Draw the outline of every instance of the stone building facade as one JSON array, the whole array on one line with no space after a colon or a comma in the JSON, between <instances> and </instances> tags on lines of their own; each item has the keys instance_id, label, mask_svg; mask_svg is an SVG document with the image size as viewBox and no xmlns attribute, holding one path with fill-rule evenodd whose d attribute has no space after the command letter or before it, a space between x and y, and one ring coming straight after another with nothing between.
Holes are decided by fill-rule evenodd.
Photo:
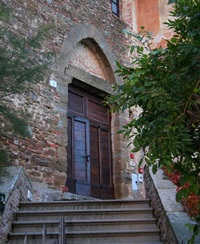
<instances>
[{"instance_id":1,"label":"stone building facade","mask_svg":"<svg viewBox=\"0 0 200 244\"><path fill-rule=\"evenodd\" d=\"M113 114L99 118L97 111L108 113L100 104L105 96L112 92L112 86L124 82L115 74L116 66L116 61L126 64L130 63L129 48L133 41L123 30L128 30L136 33L140 30L140 26L144 26L147 30L152 31L155 38L152 46L165 45L165 39L169 39L172 35L163 24L169 14L169 7L166 0L123 0L119 1L101 0L8 0L1 0L15 12L16 20L11 27L25 35L32 34L41 25L52 23L54 27L48 40L44 41L44 49L56 52L56 57L49 73L44 80L38 82L28 94L13 97L13 102L17 108L29 113L29 122L32 133L32 139L21 139L11 136L1 138L1 146L7 149L10 153L10 164L23 166L32 181L41 182L54 189L69 189L76 193L91 194L86 186L91 185L91 178L94 178L94 190L104 188L104 183L112 189L112 198L127 198L133 195L131 179L132 169L129 164L129 154L131 149L126 147L128 143L117 132L130 118L129 112L122 114ZM84 100L80 105L76 103L80 97ZM98 160L97 166L92 166L92 161ZM119 9L116 15L113 5ZM136 164L140 155L135 155ZM75 96L72 103L69 96ZM79 165L79 161L85 164L85 167ZM101 163L104 159L109 165ZM76 176L81 178L78 184ZM77 133L77 137L69 133ZM88 128L88 123L94 126ZM69 131L69 125L74 128ZM103 198L100 190L99 197ZM94 130L94 137L90 135ZM85 155L89 152L94 155ZM72 179L67 181L67 176ZM83 110L79 110L81 105Z\"/></svg>"}]
</instances>

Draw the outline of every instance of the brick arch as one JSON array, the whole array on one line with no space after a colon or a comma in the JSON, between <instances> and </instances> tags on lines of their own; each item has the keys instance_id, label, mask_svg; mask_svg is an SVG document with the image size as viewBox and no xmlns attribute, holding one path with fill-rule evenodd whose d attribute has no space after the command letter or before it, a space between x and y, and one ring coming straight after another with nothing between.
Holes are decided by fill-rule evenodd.
<instances>
[{"instance_id":1,"label":"brick arch","mask_svg":"<svg viewBox=\"0 0 200 244\"><path fill-rule=\"evenodd\" d=\"M116 57L111 51L104 38L100 32L96 28L96 27L90 24L77 24L68 32L64 39L63 43L57 63L57 72L60 74L64 74L67 66L72 65L76 66L80 68L80 64L77 65L72 62L74 56L78 47L79 46L83 46L87 47L90 52L92 53L99 64L99 69L103 75L98 78L102 78L112 84L120 83L120 79L113 73L116 69Z\"/></svg>"}]
</instances>

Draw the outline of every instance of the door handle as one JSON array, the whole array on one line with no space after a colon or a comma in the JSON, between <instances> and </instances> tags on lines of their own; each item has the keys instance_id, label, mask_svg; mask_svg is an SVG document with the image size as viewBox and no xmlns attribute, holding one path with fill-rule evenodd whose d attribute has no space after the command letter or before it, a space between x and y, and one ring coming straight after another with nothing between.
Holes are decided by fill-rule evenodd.
<instances>
[{"instance_id":1,"label":"door handle","mask_svg":"<svg viewBox=\"0 0 200 244\"><path fill-rule=\"evenodd\" d=\"M83 157L86 158L87 161L89 161L90 155L87 155Z\"/></svg>"}]
</instances>

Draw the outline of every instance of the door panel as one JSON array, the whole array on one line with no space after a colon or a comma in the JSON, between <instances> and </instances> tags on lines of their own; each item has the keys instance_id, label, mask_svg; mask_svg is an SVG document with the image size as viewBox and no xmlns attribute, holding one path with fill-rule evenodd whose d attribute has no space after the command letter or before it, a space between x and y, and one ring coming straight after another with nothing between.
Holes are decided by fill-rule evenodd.
<instances>
[{"instance_id":1,"label":"door panel","mask_svg":"<svg viewBox=\"0 0 200 244\"><path fill-rule=\"evenodd\" d=\"M108 131L102 129L101 132L101 165L102 171L101 184L107 186L111 186L111 166L109 162L110 162L110 155L107 153L109 149L110 144L109 141L109 135Z\"/></svg>"},{"instance_id":2,"label":"door panel","mask_svg":"<svg viewBox=\"0 0 200 244\"><path fill-rule=\"evenodd\" d=\"M100 121L98 122L108 123L109 121L107 114L108 113L106 107L102 107L104 106L100 103L96 103L95 101L89 100L88 103L88 114L90 119Z\"/></svg>"},{"instance_id":3,"label":"door panel","mask_svg":"<svg viewBox=\"0 0 200 244\"><path fill-rule=\"evenodd\" d=\"M84 99L83 95L77 94L72 91L70 93L69 91L68 98L68 108L74 112L76 112L76 113L84 116Z\"/></svg>"},{"instance_id":4,"label":"door panel","mask_svg":"<svg viewBox=\"0 0 200 244\"><path fill-rule=\"evenodd\" d=\"M93 126L90 126L90 140L92 143L90 145L90 159L92 163L91 166L91 183L94 184L99 184L100 180L99 169L99 149L98 132L98 128Z\"/></svg>"},{"instance_id":5,"label":"door panel","mask_svg":"<svg viewBox=\"0 0 200 244\"><path fill-rule=\"evenodd\" d=\"M68 160L67 183L67 187L68 185L70 191L79 194L90 196L90 162L89 164L90 158L86 156L90 155L89 154L89 148L87 147L88 141L88 130L89 130L88 126L89 124L87 119L69 115L68 118Z\"/></svg>"},{"instance_id":6,"label":"door panel","mask_svg":"<svg viewBox=\"0 0 200 244\"><path fill-rule=\"evenodd\" d=\"M69 86L68 121L68 163L67 180L66 184L71 192L83 195L99 198L113 198L112 167L111 152L110 129L110 122L108 108L104 107L102 102L102 98L88 92L80 88L71 85Z\"/></svg>"},{"instance_id":7,"label":"door panel","mask_svg":"<svg viewBox=\"0 0 200 244\"><path fill-rule=\"evenodd\" d=\"M85 156L87 155L86 144L86 123L85 121L81 121L77 119L75 119L74 124L74 151L75 165L74 169L75 173L75 178L83 181L87 181L88 180L87 171L87 162Z\"/></svg>"},{"instance_id":8,"label":"door panel","mask_svg":"<svg viewBox=\"0 0 200 244\"><path fill-rule=\"evenodd\" d=\"M99 129L97 126L91 125L90 126L90 146L91 164L91 195L96 198L101 198L100 185L100 160L99 141Z\"/></svg>"},{"instance_id":9,"label":"door panel","mask_svg":"<svg viewBox=\"0 0 200 244\"><path fill-rule=\"evenodd\" d=\"M110 140L109 131L104 128L100 127L101 126L95 127L94 125L90 125L90 141L93 141L90 145L91 165L91 192L93 196L100 198L107 198L105 199L113 198L112 173L111 160L110 152L109 154L110 148Z\"/></svg>"}]
</instances>

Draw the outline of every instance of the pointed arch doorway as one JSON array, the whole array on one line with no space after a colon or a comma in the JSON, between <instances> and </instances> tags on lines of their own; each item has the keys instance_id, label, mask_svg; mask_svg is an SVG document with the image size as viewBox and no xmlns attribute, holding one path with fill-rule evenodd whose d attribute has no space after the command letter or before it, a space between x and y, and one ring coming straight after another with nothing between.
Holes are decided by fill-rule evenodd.
<instances>
[{"instance_id":1,"label":"pointed arch doorway","mask_svg":"<svg viewBox=\"0 0 200 244\"><path fill-rule=\"evenodd\" d=\"M70 84L68 88L68 136L67 159L68 162L67 179L66 185L68 186L70 192L82 195L103 199L110 199L114 198L112 161L110 127L110 114L108 108L103 105L103 100L105 96L105 93L93 87L88 86L83 88L73 84Z\"/></svg>"}]
</instances>

